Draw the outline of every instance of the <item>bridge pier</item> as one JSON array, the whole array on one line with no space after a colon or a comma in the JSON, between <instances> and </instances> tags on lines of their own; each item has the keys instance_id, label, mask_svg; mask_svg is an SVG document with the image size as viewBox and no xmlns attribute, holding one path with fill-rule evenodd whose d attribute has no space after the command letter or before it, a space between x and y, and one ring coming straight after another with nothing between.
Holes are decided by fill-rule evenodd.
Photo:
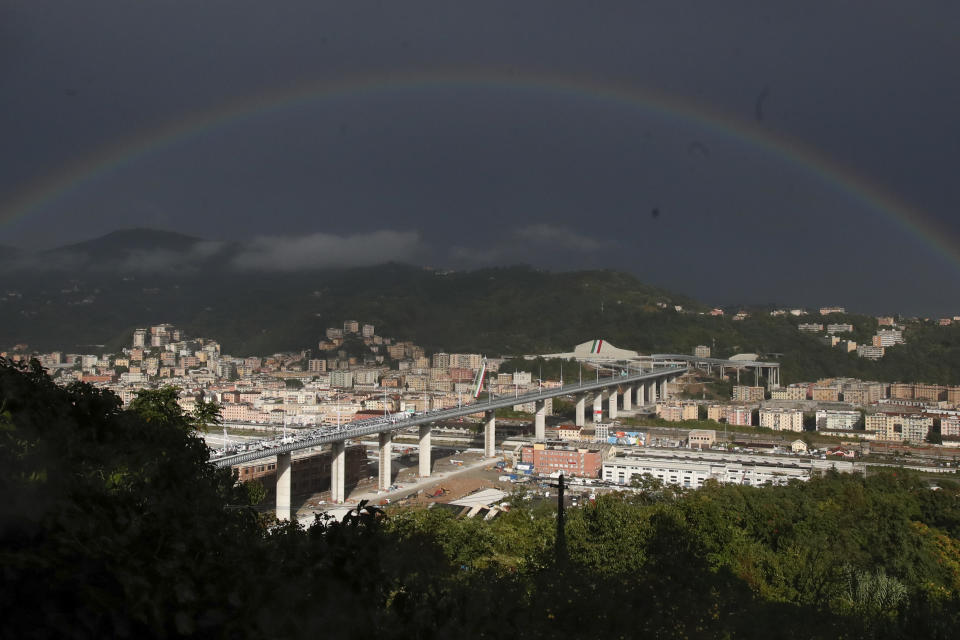
<instances>
[{"instance_id":1,"label":"bridge pier","mask_svg":"<svg viewBox=\"0 0 960 640\"><path fill-rule=\"evenodd\" d=\"M638 383L636 390L636 403L638 408L642 408L646 404L645 400L646 394L646 383L642 381Z\"/></svg>"},{"instance_id":2,"label":"bridge pier","mask_svg":"<svg viewBox=\"0 0 960 640\"><path fill-rule=\"evenodd\" d=\"M485 418L484 443L484 457L491 458L495 456L495 440L496 430L495 411L485 411Z\"/></svg>"},{"instance_id":3,"label":"bridge pier","mask_svg":"<svg viewBox=\"0 0 960 640\"><path fill-rule=\"evenodd\" d=\"M585 424L585 415L586 395L582 394L577 397L575 419L575 425L582 428Z\"/></svg>"},{"instance_id":4,"label":"bridge pier","mask_svg":"<svg viewBox=\"0 0 960 640\"><path fill-rule=\"evenodd\" d=\"M545 440L545 427L546 405L546 400L535 400L535 439L539 441Z\"/></svg>"},{"instance_id":5,"label":"bridge pier","mask_svg":"<svg viewBox=\"0 0 960 640\"><path fill-rule=\"evenodd\" d=\"M624 387L623 396L623 411L630 411L632 408L632 401L633 389L632 385L628 385Z\"/></svg>"},{"instance_id":6,"label":"bridge pier","mask_svg":"<svg viewBox=\"0 0 960 640\"><path fill-rule=\"evenodd\" d=\"M276 516L277 520L291 520L291 480L292 476L291 453L282 453L277 455L276 492Z\"/></svg>"},{"instance_id":7,"label":"bridge pier","mask_svg":"<svg viewBox=\"0 0 960 640\"><path fill-rule=\"evenodd\" d=\"M419 426L419 451L418 455L419 469L419 474L422 479L431 476L431 438L432 424L423 424Z\"/></svg>"},{"instance_id":8,"label":"bridge pier","mask_svg":"<svg viewBox=\"0 0 960 640\"><path fill-rule=\"evenodd\" d=\"M387 490L392 483L392 471L391 467L392 461L391 455L392 449L392 433L388 432L381 432L379 435L379 449L378 453L379 461L379 483L378 488L381 490Z\"/></svg>"},{"instance_id":9,"label":"bridge pier","mask_svg":"<svg viewBox=\"0 0 960 640\"><path fill-rule=\"evenodd\" d=\"M330 486L331 498L331 502L338 504L342 503L346 500L345 489L345 441L332 442L331 457L331 482Z\"/></svg>"},{"instance_id":10,"label":"bridge pier","mask_svg":"<svg viewBox=\"0 0 960 640\"><path fill-rule=\"evenodd\" d=\"M598 391L594 397L593 402L593 419L594 423L602 420L602 391Z\"/></svg>"},{"instance_id":11,"label":"bridge pier","mask_svg":"<svg viewBox=\"0 0 960 640\"><path fill-rule=\"evenodd\" d=\"M618 415L618 390L614 387L610 389L608 400L608 412L610 420L616 419Z\"/></svg>"},{"instance_id":12,"label":"bridge pier","mask_svg":"<svg viewBox=\"0 0 960 640\"><path fill-rule=\"evenodd\" d=\"M649 384L649 398L648 402L655 405L658 399L657 386L658 386L656 381L651 381Z\"/></svg>"}]
</instances>

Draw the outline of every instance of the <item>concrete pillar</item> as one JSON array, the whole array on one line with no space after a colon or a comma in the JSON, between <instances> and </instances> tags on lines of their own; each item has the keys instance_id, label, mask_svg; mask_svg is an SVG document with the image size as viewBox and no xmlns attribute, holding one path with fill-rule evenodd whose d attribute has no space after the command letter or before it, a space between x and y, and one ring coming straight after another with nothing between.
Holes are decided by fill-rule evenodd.
<instances>
[{"instance_id":1,"label":"concrete pillar","mask_svg":"<svg viewBox=\"0 0 960 640\"><path fill-rule=\"evenodd\" d=\"M575 418L575 425L582 428L585 424L585 413L586 395L582 395L578 396L575 407L576 407Z\"/></svg>"},{"instance_id":2,"label":"concrete pillar","mask_svg":"<svg viewBox=\"0 0 960 640\"><path fill-rule=\"evenodd\" d=\"M628 385L624 388L623 397L623 411L630 411L632 408L633 385Z\"/></svg>"},{"instance_id":3,"label":"concrete pillar","mask_svg":"<svg viewBox=\"0 0 960 640\"><path fill-rule=\"evenodd\" d=\"M593 402L593 416L592 418L595 423L602 420L602 391L598 391L594 397Z\"/></svg>"},{"instance_id":4,"label":"concrete pillar","mask_svg":"<svg viewBox=\"0 0 960 640\"><path fill-rule=\"evenodd\" d=\"M392 451L392 433L388 432L381 432L379 435L379 490L386 490L392 483L392 468L391 470L392 459L391 455Z\"/></svg>"},{"instance_id":5,"label":"concrete pillar","mask_svg":"<svg viewBox=\"0 0 960 640\"><path fill-rule=\"evenodd\" d=\"M331 501L338 504L344 502L346 498L345 491L345 441L339 441L332 444L331 457Z\"/></svg>"},{"instance_id":6,"label":"concrete pillar","mask_svg":"<svg viewBox=\"0 0 960 640\"><path fill-rule=\"evenodd\" d=\"M656 404L658 397L657 381L654 380L649 383L649 403Z\"/></svg>"},{"instance_id":7,"label":"concrete pillar","mask_svg":"<svg viewBox=\"0 0 960 640\"><path fill-rule=\"evenodd\" d=\"M612 420L617 418L618 414L618 392L616 388L611 388L608 398L608 408L609 418Z\"/></svg>"},{"instance_id":8,"label":"concrete pillar","mask_svg":"<svg viewBox=\"0 0 960 640\"><path fill-rule=\"evenodd\" d=\"M292 520L291 497L291 480L292 476L291 453L282 453L277 455L276 480L276 518L279 520Z\"/></svg>"},{"instance_id":9,"label":"concrete pillar","mask_svg":"<svg viewBox=\"0 0 960 640\"><path fill-rule=\"evenodd\" d=\"M636 392L637 395L636 399L636 403L638 408L642 408L646 403L646 382L642 381L637 385Z\"/></svg>"},{"instance_id":10,"label":"concrete pillar","mask_svg":"<svg viewBox=\"0 0 960 640\"><path fill-rule=\"evenodd\" d=\"M545 428L546 402L543 400L537 400L535 405L536 409L535 414L535 439L541 441L545 439Z\"/></svg>"},{"instance_id":11,"label":"concrete pillar","mask_svg":"<svg viewBox=\"0 0 960 640\"><path fill-rule=\"evenodd\" d=\"M418 455L419 469L419 474L422 479L431 476L431 437L432 425L428 424L421 424L419 427L419 451Z\"/></svg>"},{"instance_id":12,"label":"concrete pillar","mask_svg":"<svg viewBox=\"0 0 960 640\"><path fill-rule=\"evenodd\" d=\"M495 457L495 444L496 430L495 411L486 411L485 416L484 445L484 456L490 458Z\"/></svg>"}]
</instances>

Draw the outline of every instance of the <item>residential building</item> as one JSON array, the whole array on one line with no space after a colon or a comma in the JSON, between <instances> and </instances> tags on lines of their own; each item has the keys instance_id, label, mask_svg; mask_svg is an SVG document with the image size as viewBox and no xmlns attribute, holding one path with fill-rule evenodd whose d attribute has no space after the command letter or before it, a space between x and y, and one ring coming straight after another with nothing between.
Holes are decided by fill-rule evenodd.
<instances>
[{"instance_id":1,"label":"residential building","mask_svg":"<svg viewBox=\"0 0 960 640\"><path fill-rule=\"evenodd\" d=\"M752 426L752 411L749 407L739 406L726 406L724 412L724 418L729 425Z\"/></svg>"},{"instance_id":2,"label":"residential building","mask_svg":"<svg viewBox=\"0 0 960 640\"><path fill-rule=\"evenodd\" d=\"M891 327L895 325L895 319L892 317L884 316L877 317L878 326L889 326Z\"/></svg>"},{"instance_id":3,"label":"residential building","mask_svg":"<svg viewBox=\"0 0 960 640\"><path fill-rule=\"evenodd\" d=\"M330 386L336 388L351 388L354 384L354 373L348 370L338 369L339 370L332 371L330 375Z\"/></svg>"},{"instance_id":4,"label":"residential building","mask_svg":"<svg viewBox=\"0 0 960 640\"><path fill-rule=\"evenodd\" d=\"M557 437L562 440L575 441L579 441L581 437L582 428L571 424L565 424L557 426Z\"/></svg>"},{"instance_id":5,"label":"residential building","mask_svg":"<svg viewBox=\"0 0 960 640\"><path fill-rule=\"evenodd\" d=\"M361 333L362 337L367 338L373 338L375 334L375 329L374 325L370 324L363 324L362 326Z\"/></svg>"},{"instance_id":6,"label":"residential building","mask_svg":"<svg viewBox=\"0 0 960 640\"><path fill-rule=\"evenodd\" d=\"M812 399L816 402L839 402L840 387L833 385L818 385L813 387L812 394Z\"/></svg>"},{"instance_id":7,"label":"residential building","mask_svg":"<svg viewBox=\"0 0 960 640\"><path fill-rule=\"evenodd\" d=\"M878 330L873 339L873 346L878 347L888 347L904 343L903 335L901 330Z\"/></svg>"},{"instance_id":8,"label":"residential building","mask_svg":"<svg viewBox=\"0 0 960 640\"><path fill-rule=\"evenodd\" d=\"M322 359L310 359L308 362L308 372L326 372L327 369L326 364L326 360Z\"/></svg>"},{"instance_id":9,"label":"residential building","mask_svg":"<svg viewBox=\"0 0 960 640\"><path fill-rule=\"evenodd\" d=\"M884 357L885 348L881 346L863 345L858 345L856 349L857 355L862 358L873 360L878 360Z\"/></svg>"},{"instance_id":10,"label":"residential building","mask_svg":"<svg viewBox=\"0 0 960 640\"><path fill-rule=\"evenodd\" d=\"M658 417L667 421L675 421L694 420L698 419L698 405L694 402L669 402L661 403L657 402L656 411Z\"/></svg>"},{"instance_id":11,"label":"residential building","mask_svg":"<svg viewBox=\"0 0 960 640\"><path fill-rule=\"evenodd\" d=\"M432 355L432 367L436 369L449 369L451 364L450 354L443 352L439 352Z\"/></svg>"},{"instance_id":12,"label":"residential building","mask_svg":"<svg viewBox=\"0 0 960 640\"><path fill-rule=\"evenodd\" d=\"M693 356L700 358L707 358L711 357L711 347L704 345L697 345L694 349Z\"/></svg>"},{"instance_id":13,"label":"residential building","mask_svg":"<svg viewBox=\"0 0 960 640\"><path fill-rule=\"evenodd\" d=\"M343 331L344 335L349 334L354 334L358 333L360 328L359 323L355 320L346 320L343 324Z\"/></svg>"},{"instance_id":14,"label":"residential building","mask_svg":"<svg viewBox=\"0 0 960 640\"><path fill-rule=\"evenodd\" d=\"M914 385L911 383L894 383L890 385L890 398L898 400L914 400Z\"/></svg>"},{"instance_id":15,"label":"residential building","mask_svg":"<svg viewBox=\"0 0 960 640\"><path fill-rule=\"evenodd\" d=\"M903 441L918 443L925 441L933 424L933 418L922 414L907 414L887 412L879 412L865 417L865 424L867 431L875 431L879 440L894 441Z\"/></svg>"},{"instance_id":16,"label":"residential building","mask_svg":"<svg viewBox=\"0 0 960 640\"><path fill-rule=\"evenodd\" d=\"M343 330L338 328L327 328L325 334L328 340L335 340L343 338Z\"/></svg>"},{"instance_id":17,"label":"residential building","mask_svg":"<svg viewBox=\"0 0 960 640\"><path fill-rule=\"evenodd\" d=\"M707 409L707 419L713 421L718 422L725 418L725 405L710 405Z\"/></svg>"},{"instance_id":18,"label":"residential building","mask_svg":"<svg viewBox=\"0 0 960 640\"><path fill-rule=\"evenodd\" d=\"M146 342L147 330L144 328L139 328L134 331L132 345L135 348L142 348L146 347Z\"/></svg>"},{"instance_id":19,"label":"residential building","mask_svg":"<svg viewBox=\"0 0 960 640\"><path fill-rule=\"evenodd\" d=\"M803 415L801 411L793 409L782 409L764 408L759 411L759 426L768 428L779 431L794 431L798 432L803 431Z\"/></svg>"},{"instance_id":20,"label":"residential building","mask_svg":"<svg viewBox=\"0 0 960 640\"><path fill-rule=\"evenodd\" d=\"M820 332L824 330L824 325L819 323L800 323L798 326L798 330L802 332L811 333L816 333Z\"/></svg>"},{"instance_id":21,"label":"residential building","mask_svg":"<svg viewBox=\"0 0 960 640\"><path fill-rule=\"evenodd\" d=\"M786 400L799 401L806 400L808 391L806 385L802 386L790 385L792 386L778 388L771 391L771 400Z\"/></svg>"},{"instance_id":22,"label":"residential building","mask_svg":"<svg viewBox=\"0 0 960 640\"><path fill-rule=\"evenodd\" d=\"M761 386L751 386L735 385L733 388L732 397L731 399L736 402L759 402L765 399L765 389Z\"/></svg>"},{"instance_id":23,"label":"residential building","mask_svg":"<svg viewBox=\"0 0 960 640\"><path fill-rule=\"evenodd\" d=\"M854 328L852 324L844 323L833 323L827 325L826 329L827 333L831 334L840 333L846 333L853 332Z\"/></svg>"},{"instance_id":24,"label":"residential building","mask_svg":"<svg viewBox=\"0 0 960 640\"><path fill-rule=\"evenodd\" d=\"M845 314L845 308L840 306L835 306L831 307L821 307L819 311L820 315L841 314Z\"/></svg>"},{"instance_id":25,"label":"residential building","mask_svg":"<svg viewBox=\"0 0 960 640\"><path fill-rule=\"evenodd\" d=\"M960 416L954 415L950 416L941 417L941 437L949 437L960 438Z\"/></svg>"},{"instance_id":26,"label":"residential building","mask_svg":"<svg viewBox=\"0 0 960 640\"><path fill-rule=\"evenodd\" d=\"M818 431L854 430L862 417L859 411L835 410L817 410L815 415L816 423L816 427Z\"/></svg>"},{"instance_id":27,"label":"residential building","mask_svg":"<svg viewBox=\"0 0 960 640\"><path fill-rule=\"evenodd\" d=\"M946 399L946 387L941 385L915 384L913 394L915 399L935 403Z\"/></svg>"}]
</instances>

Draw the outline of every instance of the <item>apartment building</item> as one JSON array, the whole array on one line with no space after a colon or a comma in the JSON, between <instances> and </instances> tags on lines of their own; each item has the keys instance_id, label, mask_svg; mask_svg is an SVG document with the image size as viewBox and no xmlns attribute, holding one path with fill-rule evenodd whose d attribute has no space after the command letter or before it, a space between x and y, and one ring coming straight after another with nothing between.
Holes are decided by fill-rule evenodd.
<instances>
[{"instance_id":1,"label":"apartment building","mask_svg":"<svg viewBox=\"0 0 960 640\"><path fill-rule=\"evenodd\" d=\"M694 349L693 354L695 357L702 358L707 358L711 357L711 347L704 345L697 345Z\"/></svg>"},{"instance_id":2,"label":"apartment building","mask_svg":"<svg viewBox=\"0 0 960 640\"><path fill-rule=\"evenodd\" d=\"M859 357L872 360L877 360L882 359L885 353L885 347L881 346L865 345L857 345L856 352Z\"/></svg>"},{"instance_id":3,"label":"apartment building","mask_svg":"<svg viewBox=\"0 0 960 640\"><path fill-rule=\"evenodd\" d=\"M727 424L745 426L752 426L752 411L749 407L739 406L725 406L723 416Z\"/></svg>"},{"instance_id":4,"label":"apartment building","mask_svg":"<svg viewBox=\"0 0 960 640\"><path fill-rule=\"evenodd\" d=\"M830 306L826 307L821 307L819 310L820 315L841 314L846 313L844 307L838 306Z\"/></svg>"},{"instance_id":5,"label":"apartment building","mask_svg":"<svg viewBox=\"0 0 960 640\"><path fill-rule=\"evenodd\" d=\"M432 359L432 367L436 369L449 369L451 365L451 358L450 354L443 352L438 352L433 354Z\"/></svg>"},{"instance_id":6,"label":"apartment building","mask_svg":"<svg viewBox=\"0 0 960 640\"><path fill-rule=\"evenodd\" d=\"M803 415L801 411L793 409L776 409L768 408L759 410L759 426L781 431L794 431L798 432L803 431Z\"/></svg>"},{"instance_id":7,"label":"apartment building","mask_svg":"<svg viewBox=\"0 0 960 640\"><path fill-rule=\"evenodd\" d=\"M817 402L839 402L840 390L839 386L833 385L815 385L812 390L812 399Z\"/></svg>"},{"instance_id":8,"label":"apartment building","mask_svg":"<svg viewBox=\"0 0 960 640\"><path fill-rule=\"evenodd\" d=\"M817 431L825 430L829 431L846 430L854 430L862 417L859 411L833 410L817 410L815 414L816 424Z\"/></svg>"},{"instance_id":9,"label":"apartment building","mask_svg":"<svg viewBox=\"0 0 960 640\"><path fill-rule=\"evenodd\" d=\"M911 383L894 383L890 385L890 398L897 400L912 400L915 398L914 393L914 385Z\"/></svg>"},{"instance_id":10,"label":"apartment building","mask_svg":"<svg viewBox=\"0 0 960 640\"><path fill-rule=\"evenodd\" d=\"M946 391L946 387L941 385L915 384L913 390L914 399L933 403L945 400L947 396Z\"/></svg>"},{"instance_id":11,"label":"apartment building","mask_svg":"<svg viewBox=\"0 0 960 640\"><path fill-rule=\"evenodd\" d=\"M771 400L782 400L801 401L807 399L808 390L806 385L800 386L791 385L791 386L775 389L771 391Z\"/></svg>"},{"instance_id":12,"label":"apartment building","mask_svg":"<svg viewBox=\"0 0 960 640\"><path fill-rule=\"evenodd\" d=\"M798 330L802 332L809 333L816 333L824 331L824 325L819 323L800 323L798 326Z\"/></svg>"},{"instance_id":13,"label":"apartment building","mask_svg":"<svg viewBox=\"0 0 960 640\"><path fill-rule=\"evenodd\" d=\"M656 413L659 418L668 421L698 420L698 405L693 402L670 402L660 403L658 402L656 406Z\"/></svg>"},{"instance_id":14,"label":"apartment building","mask_svg":"<svg viewBox=\"0 0 960 640\"><path fill-rule=\"evenodd\" d=\"M878 330L877 334L873 337L873 346L880 347L888 347L905 343L901 332L903 331L890 329L892 330Z\"/></svg>"},{"instance_id":15,"label":"apartment building","mask_svg":"<svg viewBox=\"0 0 960 640\"><path fill-rule=\"evenodd\" d=\"M846 323L831 323L826 326L826 330L828 334L842 333L846 333L853 332L854 328L852 324Z\"/></svg>"},{"instance_id":16,"label":"apartment building","mask_svg":"<svg viewBox=\"0 0 960 640\"><path fill-rule=\"evenodd\" d=\"M765 399L765 389L761 386L754 386L734 385L732 393L732 400L735 402L759 402Z\"/></svg>"},{"instance_id":17,"label":"apartment building","mask_svg":"<svg viewBox=\"0 0 960 640\"><path fill-rule=\"evenodd\" d=\"M865 424L867 431L875 431L879 440L919 443L925 441L933 425L933 418L922 414L905 414L889 412L879 412L865 417Z\"/></svg>"},{"instance_id":18,"label":"apartment building","mask_svg":"<svg viewBox=\"0 0 960 640\"><path fill-rule=\"evenodd\" d=\"M946 416L941 419L941 436L944 437L960 438L960 416Z\"/></svg>"}]
</instances>

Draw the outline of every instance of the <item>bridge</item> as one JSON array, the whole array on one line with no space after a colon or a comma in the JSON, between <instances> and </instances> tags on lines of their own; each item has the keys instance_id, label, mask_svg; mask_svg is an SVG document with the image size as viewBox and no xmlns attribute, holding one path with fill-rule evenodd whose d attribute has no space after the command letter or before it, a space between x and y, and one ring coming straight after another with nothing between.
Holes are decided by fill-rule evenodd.
<instances>
[{"instance_id":1,"label":"bridge","mask_svg":"<svg viewBox=\"0 0 960 640\"><path fill-rule=\"evenodd\" d=\"M349 423L339 428L330 427L313 430L306 436L298 436L279 441L261 441L248 444L253 450L210 460L218 468L228 467L270 457L277 457L276 511L278 519L291 519L291 454L295 451L325 445L332 446L331 483L331 501L341 504L345 499L345 440L378 434L379 487L382 491L389 487L392 478L391 459L392 436L394 432L413 427L419 427L419 475L426 478L431 474L430 440L433 423L479 413L485 415L484 456L495 456L496 410L531 403L535 405L534 419L535 439L545 440L546 412L546 399L570 395L577 395L575 420L578 427L586 423L585 409L588 400L592 401L594 421L602 417L604 392L607 392L607 412L610 419L617 418L619 408L630 410L635 399L638 406L656 402L658 397L667 397L667 384L687 372L690 366L673 365L644 372L621 372L591 381L522 393L494 396L455 408L423 412L407 417L392 416Z\"/></svg>"}]
</instances>

